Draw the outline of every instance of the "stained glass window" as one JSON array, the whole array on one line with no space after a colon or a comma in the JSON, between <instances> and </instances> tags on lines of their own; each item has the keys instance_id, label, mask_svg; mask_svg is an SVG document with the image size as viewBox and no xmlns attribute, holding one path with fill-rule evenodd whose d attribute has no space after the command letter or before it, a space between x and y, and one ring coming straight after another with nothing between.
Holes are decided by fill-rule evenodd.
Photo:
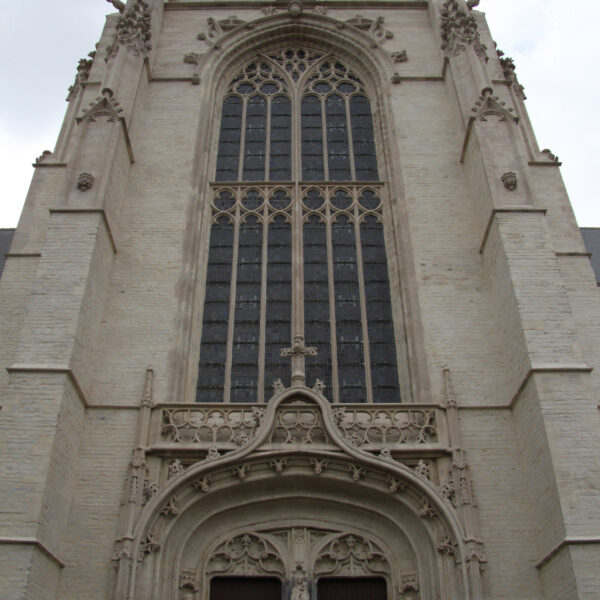
<instances>
[{"instance_id":1,"label":"stained glass window","mask_svg":"<svg viewBox=\"0 0 600 600\"><path fill-rule=\"evenodd\" d=\"M384 226L386 186L379 179L371 106L367 91L360 78L348 66L322 52L290 47L249 62L234 79L223 99L215 180L212 186L212 211L196 401L202 402L265 402L273 395L274 381L290 386L292 362L288 353L281 354L298 334L318 352L303 357L306 386L320 380L326 385L325 395L333 402L400 402L398 368ZM298 131L300 139L294 145L293 132Z\"/></svg>"}]
</instances>

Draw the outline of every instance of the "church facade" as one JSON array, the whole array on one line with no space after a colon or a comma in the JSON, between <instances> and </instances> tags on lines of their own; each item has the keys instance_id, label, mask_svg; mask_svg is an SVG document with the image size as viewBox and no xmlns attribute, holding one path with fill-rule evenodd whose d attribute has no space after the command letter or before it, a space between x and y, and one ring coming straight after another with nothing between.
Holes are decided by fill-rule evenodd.
<instances>
[{"instance_id":1,"label":"church facade","mask_svg":"<svg viewBox=\"0 0 600 600\"><path fill-rule=\"evenodd\" d=\"M36 600L337 600L552 600L596 599L600 583L600 416L598 412L600 305L595 277L561 178L558 158L537 145L513 62L498 52L476 0L394 0L375 2L110 0L114 7L94 52L80 62L56 148L39 156L32 185L0 279L0 598Z\"/></svg>"}]
</instances>

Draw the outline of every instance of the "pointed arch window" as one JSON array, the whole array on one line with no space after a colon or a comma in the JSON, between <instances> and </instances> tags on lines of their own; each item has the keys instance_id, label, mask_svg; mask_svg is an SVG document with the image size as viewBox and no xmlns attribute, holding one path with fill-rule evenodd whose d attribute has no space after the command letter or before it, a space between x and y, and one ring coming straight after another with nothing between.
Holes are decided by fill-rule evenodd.
<instances>
[{"instance_id":1,"label":"pointed arch window","mask_svg":"<svg viewBox=\"0 0 600 600\"><path fill-rule=\"evenodd\" d=\"M325 395L335 402L400 402L397 357L383 223L386 187L379 177L370 100L361 79L336 57L304 48L289 48L250 60L233 80L223 98L215 179L211 187L211 224L196 400L200 402L262 402L271 397L274 381L312 385L319 379L326 385Z\"/></svg>"}]
</instances>

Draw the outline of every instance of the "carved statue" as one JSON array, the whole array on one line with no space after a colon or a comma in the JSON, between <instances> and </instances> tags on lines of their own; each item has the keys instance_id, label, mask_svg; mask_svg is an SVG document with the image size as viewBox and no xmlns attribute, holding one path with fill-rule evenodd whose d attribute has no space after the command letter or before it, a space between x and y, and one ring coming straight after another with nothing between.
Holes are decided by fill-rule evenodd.
<instances>
[{"instance_id":1,"label":"carved statue","mask_svg":"<svg viewBox=\"0 0 600 600\"><path fill-rule=\"evenodd\" d=\"M292 590L291 596L291 600L310 600L310 595L308 591L307 583L304 581L301 582L297 582Z\"/></svg>"}]
</instances>

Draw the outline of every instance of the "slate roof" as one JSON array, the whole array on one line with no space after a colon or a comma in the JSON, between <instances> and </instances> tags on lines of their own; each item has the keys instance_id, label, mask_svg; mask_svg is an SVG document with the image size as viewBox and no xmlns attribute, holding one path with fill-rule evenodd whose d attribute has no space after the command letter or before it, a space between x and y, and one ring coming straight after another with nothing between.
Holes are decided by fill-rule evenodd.
<instances>
[{"instance_id":1,"label":"slate roof","mask_svg":"<svg viewBox=\"0 0 600 600\"><path fill-rule=\"evenodd\" d=\"M600 287L600 228L581 228L580 230L586 247L589 253L591 253L591 262L596 278L597 283Z\"/></svg>"}]
</instances>

